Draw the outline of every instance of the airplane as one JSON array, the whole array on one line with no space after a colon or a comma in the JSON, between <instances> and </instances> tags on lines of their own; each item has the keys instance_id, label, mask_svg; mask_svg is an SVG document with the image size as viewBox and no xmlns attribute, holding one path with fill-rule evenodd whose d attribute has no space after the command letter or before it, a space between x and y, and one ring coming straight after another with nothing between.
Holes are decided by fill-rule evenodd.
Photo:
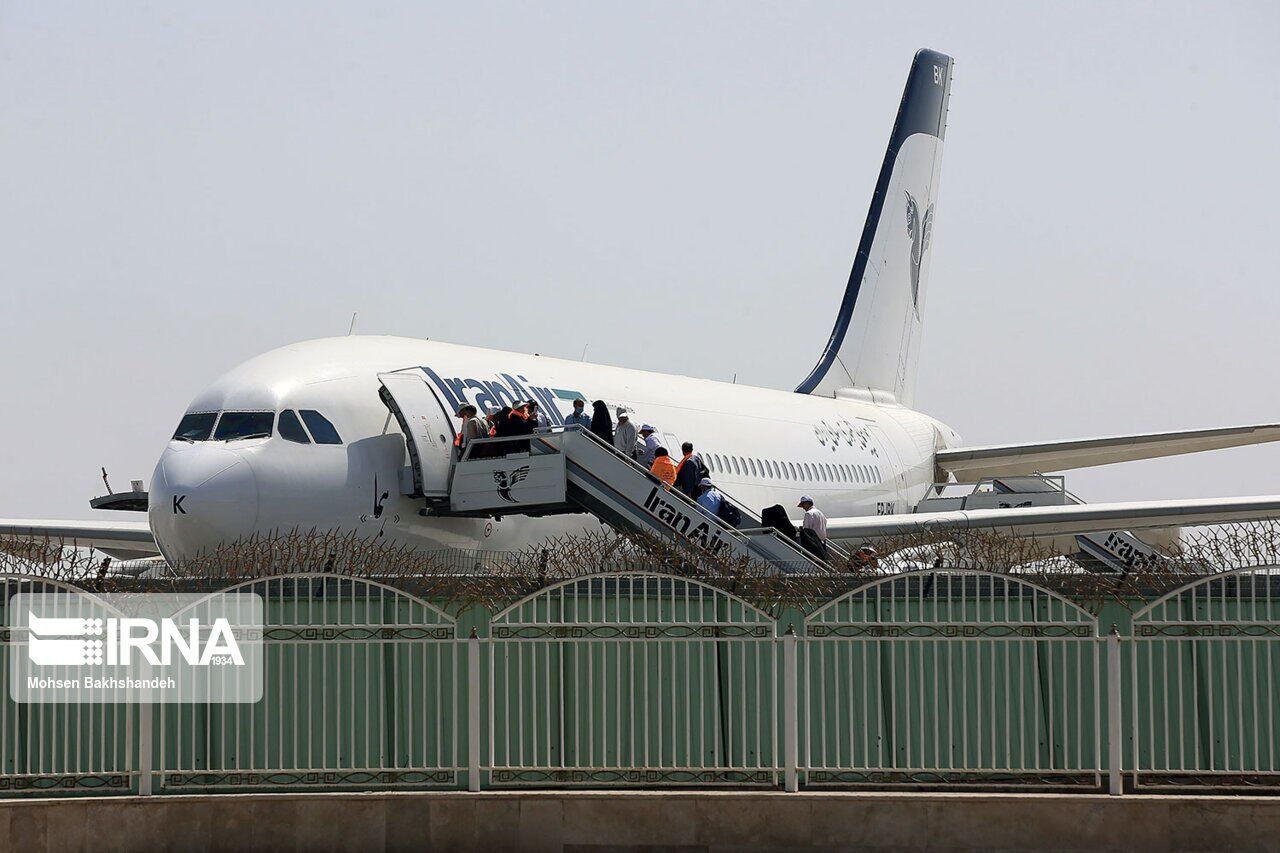
<instances>
[{"instance_id":1,"label":"airplane","mask_svg":"<svg viewBox=\"0 0 1280 853\"><path fill-rule=\"evenodd\" d=\"M914 57L833 330L814 367L792 392L403 337L354 335L305 341L270 351L235 367L193 398L156 465L146 497L147 523L0 519L0 535L22 540L57 539L122 557L161 555L170 562L185 560L252 535L294 530L347 531L421 549L511 550L601 524L587 515L442 517L421 513L425 500L447 494L458 408L468 402L483 412L521 400L536 400L553 425L562 425L575 397L627 410L656 429L666 448L692 441L720 487L742 505L795 507L801 495L810 495L827 516L832 539L854 544L882 535L949 529L1006 531L1023 536L1051 537L1098 530L1167 531L1182 526L1280 518L1280 496L914 512L936 484L1053 472L1280 440L1280 423L1020 444L966 447L954 429L913 406L953 67L953 58L926 48ZM383 397L393 395L422 441L417 452Z\"/></svg>"}]
</instances>

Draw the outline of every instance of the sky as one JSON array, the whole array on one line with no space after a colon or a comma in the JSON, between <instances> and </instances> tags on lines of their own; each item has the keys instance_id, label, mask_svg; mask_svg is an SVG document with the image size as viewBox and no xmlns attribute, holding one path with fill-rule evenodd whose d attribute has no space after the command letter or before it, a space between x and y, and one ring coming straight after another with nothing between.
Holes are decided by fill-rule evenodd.
<instances>
[{"instance_id":1,"label":"sky","mask_svg":"<svg viewBox=\"0 0 1280 853\"><path fill-rule=\"evenodd\" d=\"M1280 219L1280 78L1273 59L1280 9L1273 3L539 3L0 3L0 517L127 519L89 510L105 465L116 491L149 474L188 401L224 371L265 350L307 338L358 332L401 334L621 365L789 389L807 374L830 334L913 51L927 46L956 57L916 405L980 444L1280 421L1280 390L1272 355L1280 314L1274 247ZM1071 472L1067 486L1089 501L1279 493L1280 444Z\"/></svg>"}]
</instances>

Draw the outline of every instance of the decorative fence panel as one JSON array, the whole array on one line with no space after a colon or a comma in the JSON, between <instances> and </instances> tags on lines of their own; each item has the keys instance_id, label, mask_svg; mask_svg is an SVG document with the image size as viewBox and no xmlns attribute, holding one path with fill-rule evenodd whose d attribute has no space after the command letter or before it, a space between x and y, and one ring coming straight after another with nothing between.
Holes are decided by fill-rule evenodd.
<instances>
[{"instance_id":1,"label":"decorative fence panel","mask_svg":"<svg viewBox=\"0 0 1280 853\"><path fill-rule=\"evenodd\" d=\"M492 785L540 784L664 784L733 783L774 784L779 765L779 644L771 618L742 600L697 581L665 575L605 574L567 581L541 591L498 614L491 622L484 667L489 707L488 767Z\"/></svg>"},{"instance_id":2,"label":"decorative fence panel","mask_svg":"<svg viewBox=\"0 0 1280 853\"><path fill-rule=\"evenodd\" d=\"M158 718L155 768L164 790L453 786L464 757L466 676L464 643L456 639L454 621L437 608L409 594L372 581L325 574L299 574L250 581L210 595L209 599L231 592L256 592L264 597L264 696L257 704L168 704L149 709Z\"/></svg>"},{"instance_id":3,"label":"decorative fence panel","mask_svg":"<svg viewBox=\"0 0 1280 853\"><path fill-rule=\"evenodd\" d=\"M1280 783L1280 708L1280 573L1274 568L1238 570L1202 578L1155 601L1134 615L1127 700L1132 736L1128 759L1137 788L1275 789Z\"/></svg>"},{"instance_id":4,"label":"decorative fence panel","mask_svg":"<svg viewBox=\"0 0 1280 853\"><path fill-rule=\"evenodd\" d=\"M1068 600L1015 577L970 571L934 570L884 578L846 594L817 610L807 619L800 674L801 762L808 785L974 783L1046 786L1099 786L1104 768L1104 655L1094 616Z\"/></svg>"},{"instance_id":5,"label":"decorative fence panel","mask_svg":"<svg viewBox=\"0 0 1280 853\"><path fill-rule=\"evenodd\" d=\"M137 750L137 706L127 704L15 703L10 692L10 677L24 677L36 671L28 664L18 662L18 672L12 672L15 660L10 651L16 643L25 639L17 630L6 627L2 629L3 647L0 651L0 760L0 795L39 793L136 793L138 789ZM0 575L0 605L5 626L11 624L9 609L18 593L65 596L65 604L43 614L49 617L98 617L119 612L89 592L54 580L28 576Z\"/></svg>"}]
</instances>

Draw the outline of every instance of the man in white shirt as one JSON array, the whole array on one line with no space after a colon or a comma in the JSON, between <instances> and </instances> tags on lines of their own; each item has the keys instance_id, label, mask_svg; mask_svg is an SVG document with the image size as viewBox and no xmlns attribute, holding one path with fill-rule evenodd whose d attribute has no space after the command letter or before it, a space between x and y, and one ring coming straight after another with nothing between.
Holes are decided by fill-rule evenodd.
<instances>
[{"instance_id":1,"label":"man in white shirt","mask_svg":"<svg viewBox=\"0 0 1280 853\"><path fill-rule=\"evenodd\" d=\"M638 457L637 438L637 431L626 410L619 407L617 411L617 423L614 433L614 447L627 458L635 459Z\"/></svg>"},{"instance_id":2,"label":"man in white shirt","mask_svg":"<svg viewBox=\"0 0 1280 853\"><path fill-rule=\"evenodd\" d=\"M801 528L811 530L824 543L827 539L827 518L821 511L814 506L813 499L808 495L803 495L798 505L804 512Z\"/></svg>"},{"instance_id":3,"label":"man in white shirt","mask_svg":"<svg viewBox=\"0 0 1280 853\"><path fill-rule=\"evenodd\" d=\"M640 461L647 466L651 466L660 442L656 434L656 429L652 426L648 424L643 424L640 429L639 434L642 447L642 453Z\"/></svg>"}]
</instances>

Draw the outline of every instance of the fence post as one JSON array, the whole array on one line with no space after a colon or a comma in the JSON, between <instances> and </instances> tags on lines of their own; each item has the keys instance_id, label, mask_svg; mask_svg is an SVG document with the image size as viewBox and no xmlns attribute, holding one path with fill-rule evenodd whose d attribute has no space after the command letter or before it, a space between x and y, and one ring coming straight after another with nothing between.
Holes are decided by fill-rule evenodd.
<instances>
[{"instance_id":1,"label":"fence post","mask_svg":"<svg viewBox=\"0 0 1280 853\"><path fill-rule=\"evenodd\" d=\"M481 737L481 720L480 701L481 691L480 640L474 626L467 643L468 649L468 790L474 792L480 791Z\"/></svg>"},{"instance_id":2,"label":"fence post","mask_svg":"<svg viewBox=\"0 0 1280 853\"><path fill-rule=\"evenodd\" d=\"M1120 638L1116 625L1112 624L1109 635L1106 640L1108 689L1108 729L1109 751L1108 765L1109 769L1109 794L1118 797L1123 791L1121 768L1123 751L1122 745L1121 674Z\"/></svg>"},{"instance_id":3,"label":"fence post","mask_svg":"<svg viewBox=\"0 0 1280 853\"><path fill-rule=\"evenodd\" d=\"M153 726L153 705L149 702L143 702L138 705L138 762L139 784L138 791L140 796L149 796L153 794L153 781L152 774L153 756L152 752L154 735Z\"/></svg>"},{"instance_id":4,"label":"fence post","mask_svg":"<svg viewBox=\"0 0 1280 853\"><path fill-rule=\"evenodd\" d=\"M798 792L798 710L797 639L793 624L789 626L783 638L783 721L784 787L787 792Z\"/></svg>"}]
</instances>

